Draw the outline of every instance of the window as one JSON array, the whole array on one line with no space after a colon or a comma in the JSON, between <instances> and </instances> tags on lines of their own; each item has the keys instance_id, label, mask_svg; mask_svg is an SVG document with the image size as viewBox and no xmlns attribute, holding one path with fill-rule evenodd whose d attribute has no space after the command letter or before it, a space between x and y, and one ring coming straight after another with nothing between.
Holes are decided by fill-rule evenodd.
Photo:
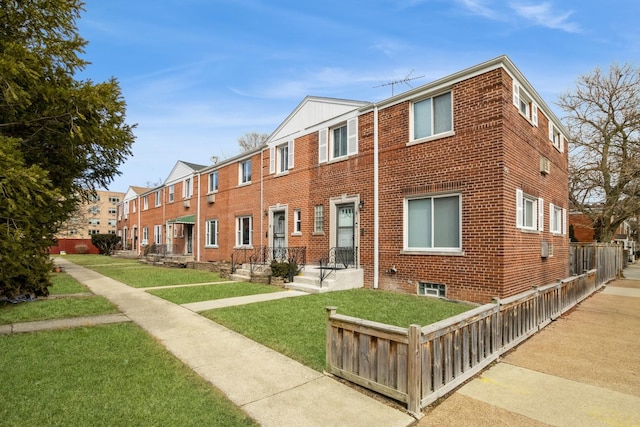
<instances>
[{"instance_id":1,"label":"window","mask_svg":"<svg viewBox=\"0 0 640 427\"><path fill-rule=\"evenodd\" d=\"M318 135L319 141L318 150L319 148L318 163L324 163L330 160L341 158L358 153L358 118L355 117L344 123L330 129L325 128L320 130Z\"/></svg>"},{"instance_id":2,"label":"window","mask_svg":"<svg viewBox=\"0 0 640 427\"><path fill-rule=\"evenodd\" d=\"M162 243L162 226L160 225L155 225L154 228L154 243L157 245Z\"/></svg>"},{"instance_id":3,"label":"window","mask_svg":"<svg viewBox=\"0 0 640 427\"><path fill-rule=\"evenodd\" d=\"M301 210L295 208L294 213L294 233L292 234L301 234Z\"/></svg>"},{"instance_id":4,"label":"window","mask_svg":"<svg viewBox=\"0 0 640 427\"><path fill-rule=\"evenodd\" d=\"M205 238L205 246L212 247L218 247L218 219L213 219L215 220L210 220L206 221Z\"/></svg>"},{"instance_id":5,"label":"window","mask_svg":"<svg viewBox=\"0 0 640 427\"><path fill-rule=\"evenodd\" d=\"M549 138L555 148L561 152L564 152L564 138L560 131L556 128L551 120L549 120Z\"/></svg>"},{"instance_id":6,"label":"window","mask_svg":"<svg viewBox=\"0 0 640 427\"><path fill-rule=\"evenodd\" d=\"M116 215L117 210L115 209L117 208L109 208L108 210L108 214L111 215Z\"/></svg>"},{"instance_id":7,"label":"window","mask_svg":"<svg viewBox=\"0 0 640 427\"><path fill-rule=\"evenodd\" d=\"M439 297L444 298L446 294L446 286L443 284L430 283L422 282L418 282L418 294L421 295Z\"/></svg>"},{"instance_id":8,"label":"window","mask_svg":"<svg viewBox=\"0 0 640 427\"><path fill-rule=\"evenodd\" d=\"M115 226L117 225L117 221L114 219L109 219L108 221L108 225L111 226Z\"/></svg>"},{"instance_id":9,"label":"window","mask_svg":"<svg viewBox=\"0 0 640 427\"><path fill-rule=\"evenodd\" d=\"M288 143L275 147L270 147L270 174L276 173L280 174L285 173L294 166L294 141L289 141Z\"/></svg>"},{"instance_id":10,"label":"window","mask_svg":"<svg viewBox=\"0 0 640 427\"><path fill-rule=\"evenodd\" d=\"M143 197L143 210L147 210L148 208L148 196L146 195L144 196Z\"/></svg>"},{"instance_id":11,"label":"window","mask_svg":"<svg viewBox=\"0 0 640 427\"><path fill-rule=\"evenodd\" d=\"M99 195L95 194L96 195L90 195L89 197L89 201L95 203L100 201L101 200Z\"/></svg>"},{"instance_id":12,"label":"window","mask_svg":"<svg viewBox=\"0 0 640 427\"><path fill-rule=\"evenodd\" d=\"M208 187L208 192L213 192L218 191L218 171L215 171L209 174Z\"/></svg>"},{"instance_id":13,"label":"window","mask_svg":"<svg viewBox=\"0 0 640 427\"><path fill-rule=\"evenodd\" d=\"M138 203L138 199L134 200L131 203L133 207L132 211L134 212L132 213L136 213L136 211ZM127 206L127 214L128 212L128 204Z\"/></svg>"},{"instance_id":14,"label":"window","mask_svg":"<svg viewBox=\"0 0 640 427\"><path fill-rule=\"evenodd\" d=\"M236 217L236 231L237 233L236 246L251 246L252 236L252 216L245 216L241 217Z\"/></svg>"},{"instance_id":15,"label":"window","mask_svg":"<svg viewBox=\"0 0 640 427\"><path fill-rule=\"evenodd\" d=\"M169 203L173 203L174 202L175 194L175 184L173 184L169 186L169 193L168 197L169 199Z\"/></svg>"},{"instance_id":16,"label":"window","mask_svg":"<svg viewBox=\"0 0 640 427\"><path fill-rule=\"evenodd\" d=\"M116 234L115 230L108 230L108 234L114 235Z\"/></svg>"},{"instance_id":17,"label":"window","mask_svg":"<svg viewBox=\"0 0 640 427\"><path fill-rule=\"evenodd\" d=\"M239 167L239 183L242 184L250 183L251 181L251 175L252 169L251 161L250 159L243 162L240 162Z\"/></svg>"},{"instance_id":18,"label":"window","mask_svg":"<svg viewBox=\"0 0 640 427\"><path fill-rule=\"evenodd\" d=\"M148 238L149 236L148 227L143 227L142 234L142 244L144 245L148 244Z\"/></svg>"},{"instance_id":19,"label":"window","mask_svg":"<svg viewBox=\"0 0 640 427\"><path fill-rule=\"evenodd\" d=\"M461 250L461 195L445 195L439 196L405 199L405 249L412 251L443 251L456 252Z\"/></svg>"},{"instance_id":20,"label":"window","mask_svg":"<svg viewBox=\"0 0 640 427\"><path fill-rule=\"evenodd\" d=\"M161 200L162 190L156 190L155 193L155 206L157 207L161 206Z\"/></svg>"},{"instance_id":21,"label":"window","mask_svg":"<svg viewBox=\"0 0 640 427\"><path fill-rule=\"evenodd\" d=\"M558 234L566 234L566 209L550 204L550 229L551 233Z\"/></svg>"},{"instance_id":22,"label":"window","mask_svg":"<svg viewBox=\"0 0 640 427\"><path fill-rule=\"evenodd\" d=\"M342 157L347 155L347 126L345 125L338 128L332 129L331 135L332 137L331 143L332 145L332 158L337 158Z\"/></svg>"},{"instance_id":23,"label":"window","mask_svg":"<svg viewBox=\"0 0 640 427\"><path fill-rule=\"evenodd\" d=\"M120 200L119 197L112 196L108 198L109 202L114 203L119 203ZM99 201L99 198L98 199Z\"/></svg>"},{"instance_id":24,"label":"window","mask_svg":"<svg viewBox=\"0 0 640 427\"><path fill-rule=\"evenodd\" d=\"M543 199L534 197L524 193L521 189L516 189L516 208L517 212L516 225L519 228L526 230L543 231L544 218Z\"/></svg>"},{"instance_id":25,"label":"window","mask_svg":"<svg viewBox=\"0 0 640 427\"><path fill-rule=\"evenodd\" d=\"M88 213L95 215L99 213L100 213L100 208L97 206L92 206L88 208Z\"/></svg>"},{"instance_id":26,"label":"window","mask_svg":"<svg viewBox=\"0 0 640 427\"><path fill-rule=\"evenodd\" d=\"M529 122L535 126L538 126L538 108L537 104L533 101L531 96L522 88L518 82L514 80L513 83L513 103L518 109L521 115L523 115Z\"/></svg>"},{"instance_id":27,"label":"window","mask_svg":"<svg viewBox=\"0 0 640 427\"><path fill-rule=\"evenodd\" d=\"M317 205L316 207L315 205L314 216L314 233L323 233L324 229L324 206L322 205Z\"/></svg>"},{"instance_id":28,"label":"window","mask_svg":"<svg viewBox=\"0 0 640 427\"><path fill-rule=\"evenodd\" d=\"M188 178L183 181L183 198L187 199L191 197L192 191L192 182L191 178Z\"/></svg>"},{"instance_id":29,"label":"window","mask_svg":"<svg viewBox=\"0 0 640 427\"><path fill-rule=\"evenodd\" d=\"M88 232L89 236L94 235L95 235L99 234L99 230L95 230L95 229L93 230L89 230Z\"/></svg>"},{"instance_id":30,"label":"window","mask_svg":"<svg viewBox=\"0 0 640 427\"><path fill-rule=\"evenodd\" d=\"M436 135L452 131L452 101L451 92L434 97L422 100L413 104L413 140L430 137Z\"/></svg>"},{"instance_id":31,"label":"window","mask_svg":"<svg viewBox=\"0 0 640 427\"><path fill-rule=\"evenodd\" d=\"M98 219L89 219L88 224L93 225L98 225L100 224L100 220Z\"/></svg>"}]
</instances>

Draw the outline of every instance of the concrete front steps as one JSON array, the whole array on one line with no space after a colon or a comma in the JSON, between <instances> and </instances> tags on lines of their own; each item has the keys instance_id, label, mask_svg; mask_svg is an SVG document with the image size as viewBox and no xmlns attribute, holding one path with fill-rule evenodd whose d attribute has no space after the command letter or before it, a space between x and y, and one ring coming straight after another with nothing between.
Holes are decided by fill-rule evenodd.
<instances>
[{"instance_id":1,"label":"concrete front steps","mask_svg":"<svg viewBox=\"0 0 640 427\"><path fill-rule=\"evenodd\" d=\"M319 266L315 265L308 265L301 271L300 275L294 277L292 283L286 283L285 288L312 293L322 293L363 287L364 279L364 274L363 269L359 269L351 268L347 269L323 270L325 277L321 283L320 279L321 271Z\"/></svg>"}]
</instances>

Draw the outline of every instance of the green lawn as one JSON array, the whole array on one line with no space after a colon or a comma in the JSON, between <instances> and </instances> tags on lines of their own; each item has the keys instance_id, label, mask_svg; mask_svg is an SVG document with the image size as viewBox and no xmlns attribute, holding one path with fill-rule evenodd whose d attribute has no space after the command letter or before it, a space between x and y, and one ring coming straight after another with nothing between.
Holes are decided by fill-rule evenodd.
<instances>
[{"instance_id":1,"label":"green lawn","mask_svg":"<svg viewBox=\"0 0 640 427\"><path fill-rule=\"evenodd\" d=\"M218 391L170 354L160 345L134 324L127 323L3 336L0 337L0 360L2 405L0 409L0 424L6 426L252 426L257 425Z\"/></svg>"},{"instance_id":2,"label":"green lawn","mask_svg":"<svg viewBox=\"0 0 640 427\"><path fill-rule=\"evenodd\" d=\"M177 304L182 304L242 296L269 293L281 291L284 289L273 286L255 283L245 282L234 282L232 283L224 283L209 285L203 285L166 289L160 289L148 290L147 292Z\"/></svg>"},{"instance_id":3,"label":"green lawn","mask_svg":"<svg viewBox=\"0 0 640 427\"><path fill-rule=\"evenodd\" d=\"M116 258L108 256L101 255L85 254L68 254L70 255L58 256L61 258L66 259L76 264L84 266L104 265L117 264L124 265L131 264L138 265L139 263L137 259L123 258Z\"/></svg>"},{"instance_id":4,"label":"green lawn","mask_svg":"<svg viewBox=\"0 0 640 427\"><path fill-rule=\"evenodd\" d=\"M424 326L471 309L470 305L444 301L432 298L368 289L353 290L305 296L206 311L199 314L211 319L270 347L319 371L325 368L325 332L326 306L338 306L338 313L403 327L413 324Z\"/></svg>"},{"instance_id":5,"label":"green lawn","mask_svg":"<svg viewBox=\"0 0 640 427\"><path fill-rule=\"evenodd\" d=\"M32 321L96 315L118 313L118 310L106 298L99 296L90 296L88 297L74 297L46 300L41 300L16 304L4 303L0 303L0 324L7 324Z\"/></svg>"},{"instance_id":6,"label":"green lawn","mask_svg":"<svg viewBox=\"0 0 640 427\"><path fill-rule=\"evenodd\" d=\"M61 272L51 273L51 276L50 276L53 286L49 287L49 291L51 295L58 295L78 293L86 293L90 292L85 286L81 284L69 274Z\"/></svg>"}]
</instances>

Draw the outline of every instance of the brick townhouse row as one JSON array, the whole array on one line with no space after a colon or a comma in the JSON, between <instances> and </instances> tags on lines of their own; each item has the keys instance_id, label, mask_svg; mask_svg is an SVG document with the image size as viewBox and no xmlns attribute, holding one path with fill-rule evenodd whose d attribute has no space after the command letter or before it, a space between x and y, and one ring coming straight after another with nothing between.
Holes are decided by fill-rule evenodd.
<instances>
[{"instance_id":1,"label":"brick townhouse row","mask_svg":"<svg viewBox=\"0 0 640 427\"><path fill-rule=\"evenodd\" d=\"M364 102L307 96L270 136L265 146L207 166L178 161L162 186L153 189L130 187L119 209L118 231L127 246L140 252L144 244L166 245L168 252L189 254L197 261L229 261L234 250L266 248L305 248L307 269L317 265L320 259L340 258L345 267L358 270L364 287L482 302L557 281L568 276L568 164L565 131L557 117L508 57L504 55L379 102Z\"/></svg>"}]
</instances>

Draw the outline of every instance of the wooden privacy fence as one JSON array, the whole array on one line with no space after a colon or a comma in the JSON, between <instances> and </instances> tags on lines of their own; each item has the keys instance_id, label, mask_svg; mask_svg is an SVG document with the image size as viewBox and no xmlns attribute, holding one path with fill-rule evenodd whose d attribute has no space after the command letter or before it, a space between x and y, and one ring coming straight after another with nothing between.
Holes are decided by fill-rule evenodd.
<instances>
[{"instance_id":1,"label":"wooden privacy fence","mask_svg":"<svg viewBox=\"0 0 640 427\"><path fill-rule=\"evenodd\" d=\"M588 244L582 243L571 243L570 248L570 276L578 275L593 269L597 269L598 279L599 283L607 278L613 278L624 268L624 247L620 244L614 244L592 243Z\"/></svg>"},{"instance_id":2,"label":"wooden privacy fence","mask_svg":"<svg viewBox=\"0 0 640 427\"><path fill-rule=\"evenodd\" d=\"M515 296L478 307L454 317L423 327L411 324L408 329L337 314L337 307L327 307L326 336L326 371L406 404L409 412L416 415L426 406L454 389L479 372L505 352L523 341L592 293L608 280L614 278L615 274L603 281L598 281L596 269L550 285L539 287Z\"/></svg>"}]
</instances>

